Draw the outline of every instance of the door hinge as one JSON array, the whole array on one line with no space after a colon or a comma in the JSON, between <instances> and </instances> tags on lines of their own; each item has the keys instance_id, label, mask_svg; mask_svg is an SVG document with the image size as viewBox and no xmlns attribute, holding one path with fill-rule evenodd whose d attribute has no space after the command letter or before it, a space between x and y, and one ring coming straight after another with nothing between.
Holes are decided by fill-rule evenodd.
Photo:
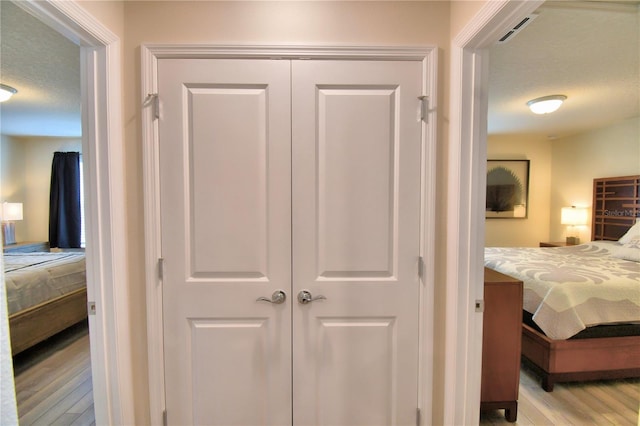
<instances>
[{"instance_id":1,"label":"door hinge","mask_svg":"<svg viewBox=\"0 0 640 426\"><path fill-rule=\"evenodd\" d=\"M160 114L159 113L159 97L157 93L151 93L153 94L148 94L144 102L143 103L143 107L146 107L151 106L152 108L152 114L154 118L155 119L159 119Z\"/></svg>"},{"instance_id":2,"label":"door hinge","mask_svg":"<svg viewBox=\"0 0 640 426\"><path fill-rule=\"evenodd\" d=\"M168 424L167 415L167 411L165 410L163 410L162 414L162 418L163 426L167 426Z\"/></svg>"},{"instance_id":3,"label":"door hinge","mask_svg":"<svg viewBox=\"0 0 640 426\"><path fill-rule=\"evenodd\" d=\"M425 123L428 123L429 100L429 97L425 95L417 97L420 101L420 111L419 109L420 120L425 121Z\"/></svg>"},{"instance_id":4,"label":"door hinge","mask_svg":"<svg viewBox=\"0 0 640 426\"><path fill-rule=\"evenodd\" d=\"M484 312L484 300L479 299L475 301L475 312L480 313Z\"/></svg>"},{"instance_id":5,"label":"door hinge","mask_svg":"<svg viewBox=\"0 0 640 426\"><path fill-rule=\"evenodd\" d=\"M161 281L164 277L164 259L162 258L158 258L157 269L158 267L158 277Z\"/></svg>"},{"instance_id":6,"label":"door hinge","mask_svg":"<svg viewBox=\"0 0 640 426\"><path fill-rule=\"evenodd\" d=\"M419 279L423 279L424 275L424 270L425 266L424 259L421 255L418 260L418 275Z\"/></svg>"},{"instance_id":7,"label":"door hinge","mask_svg":"<svg viewBox=\"0 0 640 426\"><path fill-rule=\"evenodd\" d=\"M88 315L96 315L96 302L92 301L89 301L87 305L88 311Z\"/></svg>"},{"instance_id":8,"label":"door hinge","mask_svg":"<svg viewBox=\"0 0 640 426\"><path fill-rule=\"evenodd\" d=\"M416 411L416 426L420 426L421 424L421 412L420 408L417 408Z\"/></svg>"}]
</instances>

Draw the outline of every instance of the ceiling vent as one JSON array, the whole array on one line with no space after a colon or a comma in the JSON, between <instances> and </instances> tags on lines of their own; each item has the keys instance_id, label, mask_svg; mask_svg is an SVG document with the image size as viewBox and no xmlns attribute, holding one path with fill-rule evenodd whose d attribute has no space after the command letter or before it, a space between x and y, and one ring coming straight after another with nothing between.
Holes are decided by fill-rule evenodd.
<instances>
[{"instance_id":1,"label":"ceiling vent","mask_svg":"<svg viewBox=\"0 0 640 426\"><path fill-rule=\"evenodd\" d=\"M539 14L530 14L523 19L516 25L511 29L506 32L497 42L497 44L501 44L509 41L518 33L533 21Z\"/></svg>"}]
</instances>

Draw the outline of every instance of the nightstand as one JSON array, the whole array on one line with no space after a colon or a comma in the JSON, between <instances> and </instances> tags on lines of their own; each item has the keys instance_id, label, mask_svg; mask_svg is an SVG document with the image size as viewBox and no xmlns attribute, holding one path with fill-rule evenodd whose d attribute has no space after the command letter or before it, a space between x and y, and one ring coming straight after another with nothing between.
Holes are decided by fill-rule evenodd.
<instances>
[{"instance_id":1,"label":"nightstand","mask_svg":"<svg viewBox=\"0 0 640 426\"><path fill-rule=\"evenodd\" d=\"M3 253L18 253L41 252L49 252L49 242L20 242L22 243L11 244L13 245L4 246Z\"/></svg>"},{"instance_id":2,"label":"nightstand","mask_svg":"<svg viewBox=\"0 0 640 426\"><path fill-rule=\"evenodd\" d=\"M522 281L485 267L484 272L484 308L481 389L481 410L505 409L505 417L508 422L515 422L517 418L517 413L521 359L523 287Z\"/></svg>"},{"instance_id":3,"label":"nightstand","mask_svg":"<svg viewBox=\"0 0 640 426\"><path fill-rule=\"evenodd\" d=\"M571 246L571 244L567 244L566 242L562 241L558 242L541 242L539 243L539 247L564 247Z\"/></svg>"}]
</instances>

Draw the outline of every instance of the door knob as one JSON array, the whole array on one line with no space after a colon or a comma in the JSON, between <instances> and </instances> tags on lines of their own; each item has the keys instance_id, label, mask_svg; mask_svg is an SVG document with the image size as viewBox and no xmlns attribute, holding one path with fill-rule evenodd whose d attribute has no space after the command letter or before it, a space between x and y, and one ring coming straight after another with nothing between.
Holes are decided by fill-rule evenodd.
<instances>
[{"instance_id":1,"label":"door knob","mask_svg":"<svg viewBox=\"0 0 640 426\"><path fill-rule=\"evenodd\" d=\"M271 299L269 299L265 297L260 297L255 300L257 301L263 301L275 304L283 304L286 299L286 294L284 291L280 290L276 290L272 295Z\"/></svg>"},{"instance_id":2,"label":"door knob","mask_svg":"<svg viewBox=\"0 0 640 426\"><path fill-rule=\"evenodd\" d=\"M300 304L307 304L312 302L316 300L326 300L326 296L320 295L314 297L309 291L305 290L301 290L298 294L297 298Z\"/></svg>"}]
</instances>

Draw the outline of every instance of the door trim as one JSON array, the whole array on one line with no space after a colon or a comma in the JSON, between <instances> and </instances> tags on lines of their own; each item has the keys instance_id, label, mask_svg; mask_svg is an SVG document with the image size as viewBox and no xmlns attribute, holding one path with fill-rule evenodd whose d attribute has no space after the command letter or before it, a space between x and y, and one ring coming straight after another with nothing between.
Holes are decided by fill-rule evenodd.
<instances>
[{"instance_id":1,"label":"door trim","mask_svg":"<svg viewBox=\"0 0 640 426\"><path fill-rule=\"evenodd\" d=\"M141 68L142 72L140 102L144 104L149 95L157 93L158 59L167 58L272 59L395 60L421 61L423 77L423 95L429 95L429 105L426 118L422 123L421 218L420 254L425 261L420 290L420 337L418 407L424 412L432 412L433 321L431 313L433 308L435 208L426 208L434 205L436 188L436 152L438 108L437 79L437 47L343 47L321 46L238 46L228 45L150 44L141 46ZM165 409L162 310L162 281L158 265L161 257L160 206L159 136L157 122L154 118L153 108L146 108L142 114L144 212L145 234L145 275L147 306L147 342L148 351L150 418L152 424L162 424L162 414ZM160 101L159 114L163 114Z\"/></svg>"},{"instance_id":2,"label":"door trim","mask_svg":"<svg viewBox=\"0 0 640 426\"><path fill-rule=\"evenodd\" d=\"M450 138L448 149L447 202L447 260L445 273L446 283L444 355L444 388L433 423L446 425L477 424L479 420L482 343L482 313L475 313L475 300L483 300L484 229L488 96L488 48L496 42L507 28L511 28L525 16L539 7L544 1L497 0L486 3L452 41L451 59Z\"/></svg>"}]
</instances>

